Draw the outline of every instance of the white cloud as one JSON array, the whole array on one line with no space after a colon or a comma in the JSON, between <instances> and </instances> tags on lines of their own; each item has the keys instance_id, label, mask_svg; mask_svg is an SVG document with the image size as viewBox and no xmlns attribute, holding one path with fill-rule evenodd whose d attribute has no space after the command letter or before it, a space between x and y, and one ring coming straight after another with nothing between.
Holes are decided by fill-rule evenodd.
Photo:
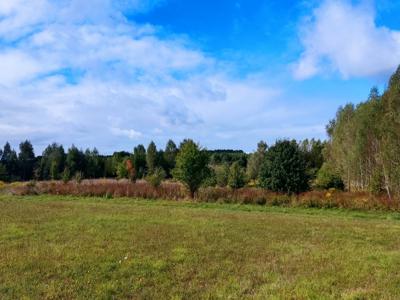
<instances>
[{"instance_id":1,"label":"white cloud","mask_svg":"<svg viewBox=\"0 0 400 300\"><path fill-rule=\"evenodd\" d=\"M127 137L130 139L137 139L141 137L142 137L142 133L137 131L133 129L127 129L115 128L111 128L112 135L113 134L117 136Z\"/></svg>"},{"instance_id":2,"label":"white cloud","mask_svg":"<svg viewBox=\"0 0 400 300\"><path fill-rule=\"evenodd\" d=\"M304 47L304 52L294 68L294 74L297 79L306 79L318 74L333 71L339 72L344 78L385 75L391 73L400 63L400 32L381 26L377 26L375 20L375 11L371 6L364 4L353 5L351 1L341 0L325 0L318 8L314 10L313 15L304 23L300 32L300 37Z\"/></svg>"},{"instance_id":3,"label":"white cloud","mask_svg":"<svg viewBox=\"0 0 400 300\"><path fill-rule=\"evenodd\" d=\"M191 45L189 41L181 37L162 37L156 28L150 25L141 25L125 20L120 7L128 1L88 0L84 4L77 0L52 1L48 0L19 0L8 4L0 3L0 75L0 142L10 140L16 143L27 138L31 139L36 147L42 149L50 142L57 141L67 146L73 143L81 147L97 146L101 151L109 151L133 148L133 142L148 143L151 139L163 144L169 137L178 141L189 136L213 147L225 147L228 142L234 147L254 147L247 142L251 139L255 142L269 132L265 128L287 123L292 116L277 99L281 96L281 89L268 86L263 76L250 76L246 78L236 78L216 59L207 55ZM147 9L158 1L138 1L129 1L131 6L122 8L130 10Z\"/></svg>"}]
</instances>

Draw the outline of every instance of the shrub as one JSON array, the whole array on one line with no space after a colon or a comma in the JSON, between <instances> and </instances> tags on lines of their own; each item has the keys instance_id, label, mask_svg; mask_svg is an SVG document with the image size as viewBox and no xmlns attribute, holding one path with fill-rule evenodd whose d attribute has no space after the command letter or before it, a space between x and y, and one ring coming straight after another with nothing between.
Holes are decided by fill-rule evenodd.
<instances>
[{"instance_id":1,"label":"shrub","mask_svg":"<svg viewBox=\"0 0 400 300\"><path fill-rule=\"evenodd\" d=\"M124 161L122 162L120 162L117 166L117 178L120 179L124 179L128 178L128 171L126 167L126 162Z\"/></svg>"},{"instance_id":2,"label":"shrub","mask_svg":"<svg viewBox=\"0 0 400 300\"><path fill-rule=\"evenodd\" d=\"M158 188L166 177L166 173L163 168L160 167L156 167L153 172L153 173L149 175L146 177L146 181L151 184L151 186Z\"/></svg>"},{"instance_id":3,"label":"shrub","mask_svg":"<svg viewBox=\"0 0 400 300\"><path fill-rule=\"evenodd\" d=\"M131 160L132 159L126 159L125 164L125 165L127 172L128 179L133 182L135 182L137 178L137 175L136 170Z\"/></svg>"},{"instance_id":4,"label":"shrub","mask_svg":"<svg viewBox=\"0 0 400 300\"><path fill-rule=\"evenodd\" d=\"M79 184L81 183L84 177L82 172L81 171L77 171L79 172L76 172L74 177L75 181Z\"/></svg>"},{"instance_id":5,"label":"shrub","mask_svg":"<svg viewBox=\"0 0 400 300\"><path fill-rule=\"evenodd\" d=\"M240 166L238 162L234 162L230 168L228 180L228 186L234 189L242 188L245 184L245 173L243 169Z\"/></svg>"},{"instance_id":6,"label":"shrub","mask_svg":"<svg viewBox=\"0 0 400 300\"><path fill-rule=\"evenodd\" d=\"M65 184L66 183L70 180L71 176L69 169L70 168L65 168L62 175L62 180Z\"/></svg>"},{"instance_id":7,"label":"shrub","mask_svg":"<svg viewBox=\"0 0 400 300\"><path fill-rule=\"evenodd\" d=\"M265 161L260 173L260 185L265 188L275 192L288 193L286 194L299 193L308 190L308 177L306 171L306 163L304 157L297 144L295 141L282 140L284 141L277 141L275 145L270 148L266 154Z\"/></svg>"},{"instance_id":8,"label":"shrub","mask_svg":"<svg viewBox=\"0 0 400 300\"><path fill-rule=\"evenodd\" d=\"M217 178L215 170L212 168L210 168L210 172L208 177L204 179L204 180L201 186L204 187L213 187L217 186Z\"/></svg>"},{"instance_id":9,"label":"shrub","mask_svg":"<svg viewBox=\"0 0 400 300\"><path fill-rule=\"evenodd\" d=\"M332 188L340 190L344 190L344 184L342 180L339 175L335 172L334 172L330 166L325 163L317 173L317 177L315 181L314 186L319 189L328 189Z\"/></svg>"},{"instance_id":10,"label":"shrub","mask_svg":"<svg viewBox=\"0 0 400 300\"><path fill-rule=\"evenodd\" d=\"M215 169L216 184L220 187L226 187L228 184L230 168L228 164L225 163L225 164L219 166L215 166L214 171Z\"/></svg>"}]
</instances>

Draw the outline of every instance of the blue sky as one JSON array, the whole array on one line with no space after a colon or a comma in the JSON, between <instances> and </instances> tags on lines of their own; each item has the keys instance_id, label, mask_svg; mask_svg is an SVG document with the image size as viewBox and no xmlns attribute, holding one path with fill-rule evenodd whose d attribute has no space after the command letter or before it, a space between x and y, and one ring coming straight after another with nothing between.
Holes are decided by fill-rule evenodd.
<instances>
[{"instance_id":1,"label":"blue sky","mask_svg":"<svg viewBox=\"0 0 400 300\"><path fill-rule=\"evenodd\" d=\"M17 0L0 2L0 133L0 143L10 142L15 146L24 139L30 139L39 154L47 144L56 141L67 147L73 143L83 148L96 146L103 154L118 150L132 150L135 145L153 140L162 148L170 137L177 141L190 137L208 148L232 148L252 151L261 138L270 144L279 138L325 138L325 125L335 114L338 107L349 102L359 102L367 98L370 88L376 84L382 91L390 75L400 63L400 1L351 0L295 1L281 0L86 0Z\"/></svg>"}]
</instances>

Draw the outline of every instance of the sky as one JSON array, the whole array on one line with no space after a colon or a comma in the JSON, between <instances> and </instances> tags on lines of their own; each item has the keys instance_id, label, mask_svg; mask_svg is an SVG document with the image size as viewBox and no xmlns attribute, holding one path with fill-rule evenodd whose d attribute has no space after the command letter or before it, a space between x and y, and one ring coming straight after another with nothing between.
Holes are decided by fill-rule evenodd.
<instances>
[{"instance_id":1,"label":"sky","mask_svg":"<svg viewBox=\"0 0 400 300\"><path fill-rule=\"evenodd\" d=\"M375 85L383 92L388 79L400 63L400 1L380 0L298 0L56 0L0 0L0 145L8 141L15 147L23 140L30 139L38 155L49 143L58 142L67 148L73 144L83 149L96 147L104 154L119 150L131 151L139 143L147 145L152 139L162 149L170 137L178 143L185 138L192 138L208 149L240 149L252 152L261 139L270 144L279 139L326 138L325 126L334 116L339 106L349 102L358 103L367 99L370 89Z\"/></svg>"}]
</instances>

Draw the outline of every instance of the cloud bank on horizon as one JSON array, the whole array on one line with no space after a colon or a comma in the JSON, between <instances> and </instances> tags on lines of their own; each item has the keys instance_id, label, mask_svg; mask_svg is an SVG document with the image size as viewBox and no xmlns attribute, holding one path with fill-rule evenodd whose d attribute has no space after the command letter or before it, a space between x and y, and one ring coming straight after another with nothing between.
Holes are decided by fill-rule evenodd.
<instances>
[{"instance_id":1,"label":"cloud bank on horizon","mask_svg":"<svg viewBox=\"0 0 400 300\"><path fill-rule=\"evenodd\" d=\"M73 143L81 147L97 147L104 152L116 150L131 150L134 145L155 140L161 147L170 137L177 141L190 136L210 148L240 148L251 151L260 139L324 137L324 126L333 111L327 110L349 100L331 91L355 78L357 87L352 94L360 98L359 89L366 94L372 78L386 78L400 61L400 32L383 25L377 25L375 7L364 4L353 5L348 1L324 1L319 6L302 7L297 24L291 28L288 37L299 35L299 46L294 50L288 45L287 55L277 56L273 70L259 62L257 70L243 70L245 51L239 48L226 51L214 49L195 34L185 32L167 20L159 23L153 20L137 21L136 16L144 18L151 12L170 5L169 1L143 0L124 1L100 0L59 0L17 0L0 2L0 142L11 141L14 145L24 139L30 139L39 150L54 141L69 145ZM313 91L329 73L329 83L324 82L326 93ZM237 39L238 26L236 14L232 31ZM211 28L201 28L203 34L215 34ZM212 2L204 1L205 10ZM235 9L240 9L240 1L236 2ZM239 15L245 19L246 11ZM218 55L227 52L231 55Z\"/></svg>"}]
</instances>

